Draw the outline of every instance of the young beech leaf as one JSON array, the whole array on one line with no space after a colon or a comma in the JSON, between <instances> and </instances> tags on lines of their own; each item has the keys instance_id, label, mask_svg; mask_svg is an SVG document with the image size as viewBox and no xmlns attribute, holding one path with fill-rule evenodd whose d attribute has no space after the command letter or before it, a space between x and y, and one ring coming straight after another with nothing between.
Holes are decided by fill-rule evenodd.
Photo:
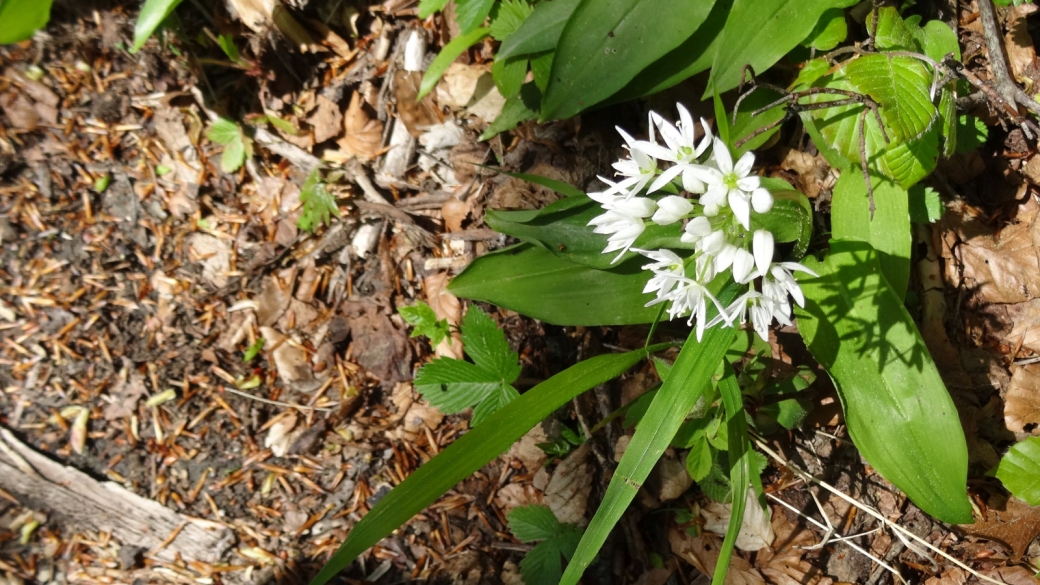
<instances>
[{"instance_id":1,"label":"young beech leaf","mask_svg":"<svg viewBox=\"0 0 1040 585\"><path fill-rule=\"evenodd\" d=\"M489 316L477 307L471 307L464 318L461 327L463 345L466 353L474 362L470 362L444 357L438 358L423 366L415 377L415 389L434 406L444 413L457 413L474 406L471 423L474 427L495 411L519 396L517 390L511 385L521 373L517 353L511 351L503 333Z\"/></svg>"},{"instance_id":2,"label":"young beech leaf","mask_svg":"<svg viewBox=\"0 0 1040 585\"><path fill-rule=\"evenodd\" d=\"M252 143L242 132L239 126L234 122L225 118L220 118L211 124L206 133L207 138L213 142L224 146L221 162L222 170L227 173L232 173L241 168L247 157L252 157Z\"/></svg>"},{"instance_id":3,"label":"young beech leaf","mask_svg":"<svg viewBox=\"0 0 1040 585\"><path fill-rule=\"evenodd\" d=\"M422 301L417 301L416 305L403 307L398 311L405 322L414 327L410 337L426 336L430 341L432 347L438 346L442 340L447 339L451 344L450 328L446 319L437 320L436 315L432 308Z\"/></svg>"},{"instance_id":4,"label":"young beech leaf","mask_svg":"<svg viewBox=\"0 0 1040 585\"><path fill-rule=\"evenodd\" d=\"M308 177L301 189L300 200L303 204L302 212L297 222L300 229L313 233L317 226L330 223L332 215L340 218L340 213L334 196L330 194L322 180L319 169L315 169Z\"/></svg>"},{"instance_id":5,"label":"young beech leaf","mask_svg":"<svg viewBox=\"0 0 1040 585\"><path fill-rule=\"evenodd\" d=\"M520 565L522 578L526 585L554 585L559 583L563 571L561 558L569 561L578 545L583 531L579 526L559 522L549 507L541 505L529 505L514 508L507 517L510 530L516 538L524 542L542 541L529 551Z\"/></svg>"}]
</instances>

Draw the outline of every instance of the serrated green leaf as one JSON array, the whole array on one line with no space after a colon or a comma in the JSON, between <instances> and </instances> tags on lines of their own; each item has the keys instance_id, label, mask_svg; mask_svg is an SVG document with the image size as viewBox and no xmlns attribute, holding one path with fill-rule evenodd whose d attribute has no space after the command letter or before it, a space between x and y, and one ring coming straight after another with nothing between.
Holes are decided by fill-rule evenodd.
<instances>
[{"instance_id":1,"label":"serrated green leaf","mask_svg":"<svg viewBox=\"0 0 1040 585\"><path fill-rule=\"evenodd\" d=\"M924 25L922 37L921 48L926 55L935 60L940 62L948 55L952 54L954 59L960 60L961 56L959 43L956 32L951 29L945 22L938 20L931 20Z\"/></svg>"},{"instance_id":2,"label":"serrated green leaf","mask_svg":"<svg viewBox=\"0 0 1040 585\"><path fill-rule=\"evenodd\" d=\"M437 409L446 414L458 413L475 405L502 387L504 383L500 377L472 363L447 357L439 357L421 367L414 380L415 389Z\"/></svg>"},{"instance_id":3,"label":"serrated green leaf","mask_svg":"<svg viewBox=\"0 0 1040 585\"><path fill-rule=\"evenodd\" d=\"M676 2L668 0L582 0L569 17L557 43L551 73L539 116L540 120L568 118L604 100L622 88L640 72L656 60L680 45L694 33L709 14L714 0L703 0L696 2Z\"/></svg>"},{"instance_id":4,"label":"serrated green leaf","mask_svg":"<svg viewBox=\"0 0 1040 585\"><path fill-rule=\"evenodd\" d=\"M461 327L461 336L465 352L477 365L499 376L504 383L511 384L520 374L519 358L517 353L511 350L503 332L495 323L488 314L478 307L472 305L463 319Z\"/></svg>"},{"instance_id":5,"label":"serrated green leaf","mask_svg":"<svg viewBox=\"0 0 1040 585\"><path fill-rule=\"evenodd\" d=\"M32 37L36 30L43 28L49 22L52 0L1 0L0 5L0 23L4 23L0 30L0 44L9 44L18 42Z\"/></svg>"},{"instance_id":6,"label":"serrated green leaf","mask_svg":"<svg viewBox=\"0 0 1040 585\"><path fill-rule=\"evenodd\" d=\"M850 83L856 87L856 91L867 94L880 105L881 116L885 124L885 130L891 140L898 142L911 140L920 136L929 128L936 117L937 113L928 93L932 77L921 62L910 57L878 55L866 55L850 61L844 69Z\"/></svg>"},{"instance_id":7,"label":"serrated green leaf","mask_svg":"<svg viewBox=\"0 0 1040 585\"><path fill-rule=\"evenodd\" d=\"M450 328L446 319L438 320L432 308L423 301L417 301L415 305L400 307L399 313L404 321L413 327L410 337L426 336L430 341L432 347L438 346L443 339L448 339L450 344Z\"/></svg>"},{"instance_id":8,"label":"serrated green leaf","mask_svg":"<svg viewBox=\"0 0 1040 585\"><path fill-rule=\"evenodd\" d=\"M524 0L504 0L499 4L497 13L489 26L491 36L498 41L503 41L519 29L522 24L534 11L534 7ZM501 57L496 54L496 63Z\"/></svg>"},{"instance_id":9,"label":"serrated green leaf","mask_svg":"<svg viewBox=\"0 0 1040 585\"><path fill-rule=\"evenodd\" d=\"M647 349L619 354L597 356L574 365L532 388L505 408L495 413L482 425L465 434L413 473L376 504L372 509L350 532L346 540L312 581L310 585L323 585L348 566L363 552L388 535L462 480L501 454L539 422L582 392L608 381L623 373L652 352L661 350L664 346L653 346Z\"/></svg>"},{"instance_id":10,"label":"serrated green leaf","mask_svg":"<svg viewBox=\"0 0 1040 585\"><path fill-rule=\"evenodd\" d=\"M721 503L728 503L731 495L729 479L724 469L717 461L714 461L710 470L706 476L700 481L696 483L706 497L714 501ZM712 452L718 454L718 452L714 451Z\"/></svg>"},{"instance_id":11,"label":"serrated green leaf","mask_svg":"<svg viewBox=\"0 0 1040 585\"><path fill-rule=\"evenodd\" d=\"M215 143L226 146L241 140L241 130L236 123L226 118L219 118L209 126L206 134L207 138Z\"/></svg>"},{"instance_id":12,"label":"serrated green leaf","mask_svg":"<svg viewBox=\"0 0 1040 585\"><path fill-rule=\"evenodd\" d=\"M552 511L548 506L532 504L524 506L518 506L508 513L507 519L510 532L522 542L527 543L549 539L557 534L561 524Z\"/></svg>"},{"instance_id":13,"label":"serrated green leaf","mask_svg":"<svg viewBox=\"0 0 1040 585\"><path fill-rule=\"evenodd\" d=\"M131 52L136 53L160 25L180 3L182 0L145 0L137 19L134 32L134 42Z\"/></svg>"},{"instance_id":14,"label":"serrated green leaf","mask_svg":"<svg viewBox=\"0 0 1040 585\"><path fill-rule=\"evenodd\" d=\"M878 160L878 168L883 174L899 184L902 188L907 189L929 175L935 168L939 154L939 125L935 125L920 137L897 145L885 152Z\"/></svg>"},{"instance_id":15,"label":"serrated green leaf","mask_svg":"<svg viewBox=\"0 0 1040 585\"><path fill-rule=\"evenodd\" d=\"M833 240L825 263L802 261L820 276L798 278L807 302L804 308L795 307L799 330L814 357L831 375L843 406L851 439L866 460L883 476L905 492L923 511L947 523L970 523L973 511L966 490L968 460L966 443L957 411L908 311L883 276L875 251L865 242Z\"/></svg>"},{"instance_id":16,"label":"serrated green leaf","mask_svg":"<svg viewBox=\"0 0 1040 585\"><path fill-rule=\"evenodd\" d=\"M686 469L692 480L699 483L707 477L711 470L713 462L712 455L712 450L706 438L701 434L692 443L686 459Z\"/></svg>"},{"instance_id":17,"label":"serrated green leaf","mask_svg":"<svg viewBox=\"0 0 1040 585\"><path fill-rule=\"evenodd\" d=\"M875 47L881 51L916 51L920 48L916 43L912 28L908 26L895 7L885 6L878 9L869 15L867 21L868 31L875 26L875 16L877 19L875 33Z\"/></svg>"},{"instance_id":18,"label":"serrated green leaf","mask_svg":"<svg viewBox=\"0 0 1040 585\"><path fill-rule=\"evenodd\" d=\"M435 13L443 10L447 4L449 0L420 0L418 10L419 19L425 19Z\"/></svg>"},{"instance_id":19,"label":"serrated green leaf","mask_svg":"<svg viewBox=\"0 0 1040 585\"><path fill-rule=\"evenodd\" d=\"M1033 506L1040 505L1040 437L1029 437L1024 440L1012 446L1002 458L995 475L1013 495Z\"/></svg>"},{"instance_id":20,"label":"serrated green leaf","mask_svg":"<svg viewBox=\"0 0 1040 585\"><path fill-rule=\"evenodd\" d=\"M481 27L489 15L495 3L495 0L455 0L455 8L456 22L458 23L461 35L466 35Z\"/></svg>"},{"instance_id":21,"label":"serrated green leaf","mask_svg":"<svg viewBox=\"0 0 1040 585\"><path fill-rule=\"evenodd\" d=\"M939 193L930 187L925 186L918 184L908 190L909 213L912 222L920 224L929 224L934 223L940 219L945 211L945 207Z\"/></svg>"},{"instance_id":22,"label":"serrated green leaf","mask_svg":"<svg viewBox=\"0 0 1040 585\"><path fill-rule=\"evenodd\" d=\"M331 223L331 216L340 217L339 209L334 196L330 193L322 179L320 169L315 169L308 177L300 191L300 200L303 206L297 225L300 229L313 233L318 226Z\"/></svg>"},{"instance_id":23,"label":"serrated green leaf","mask_svg":"<svg viewBox=\"0 0 1040 585\"><path fill-rule=\"evenodd\" d=\"M472 417L470 423L473 428L480 424L496 411L505 406L520 396L519 392L509 384L500 384L495 387L481 399L479 403L474 407Z\"/></svg>"},{"instance_id":24,"label":"serrated green leaf","mask_svg":"<svg viewBox=\"0 0 1040 585\"><path fill-rule=\"evenodd\" d=\"M221 158L221 168L226 173L233 173L239 170L245 162L246 156L246 146L244 137L240 135L238 139L231 142L225 145Z\"/></svg>"}]
</instances>

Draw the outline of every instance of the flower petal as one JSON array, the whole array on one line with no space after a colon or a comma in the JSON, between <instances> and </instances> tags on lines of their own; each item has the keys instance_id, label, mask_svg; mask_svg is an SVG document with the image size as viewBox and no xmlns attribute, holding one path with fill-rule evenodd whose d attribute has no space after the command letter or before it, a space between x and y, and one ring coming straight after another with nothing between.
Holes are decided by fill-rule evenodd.
<instances>
[{"instance_id":1,"label":"flower petal","mask_svg":"<svg viewBox=\"0 0 1040 585\"><path fill-rule=\"evenodd\" d=\"M663 198L657 202L658 208L651 219L659 225L669 225L678 221L693 210L693 204L683 197L671 195Z\"/></svg>"},{"instance_id":2,"label":"flower petal","mask_svg":"<svg viewBox=\"0 0 1040 585\"><path fill-rule=\"evenodd\" d=\"M733 171L740 179L748 176L754 164L755 156L753 152L749 151L742 156L733 167Z\"/></svg>"},{"instance_id":3,"label":"flower petal","mask_svg":"<svg viewBox=\"0 0 1040 585\"><path fill-rule=\"evenodd\" d=\"M757 213L766 213L770 211L773 205L774 201L772 194L766 189L762 188L758 188L751 192L751 200L752 206Z\"/></svg>"},{"instance_id":4,"label":"flower petal","mask_svg":"<svg viewBox=\"0 0 1040 585\"><path fill-rule=\"evenodd\" d=\"M758 230L754 232L753 241L753 246L755 265L760 275L766 275L773 257L774 251L774 236L769 230Z\"/></svg>"},{"instance_id":5,"label":"flower petal","mask_svg":"<svg viewBox=\"0 0 1040 585\"><path fill-rule=\"evenodd\" d=\"M662 172L650 185L648 189L648 193L655 193L669 183L684 169L677 165L669 168Z\"/></svg>"},{"instance_id":6,"label":"flower petal","mask_svg":"<svg viewBox=\"0 0 1040 585\"><path fill-rule=\"evenodd\" d=\"M720 139L715 138L713 143L714 145L712 155L719 170L722 174L727 175L733 172L734 169L732 157L727 146Z\"/></svg>"},{"instance_id":7,"label":"flower petal","mask_svg":"<svg viewBox=\"0 0 1040 585\"><path fill-rule=\"evenodd\" d=\"M748 200L741 191L735 189L729 191L728 203L736 218L746 231L750 229L750 205Z\"/></svg>"}]
</instances>

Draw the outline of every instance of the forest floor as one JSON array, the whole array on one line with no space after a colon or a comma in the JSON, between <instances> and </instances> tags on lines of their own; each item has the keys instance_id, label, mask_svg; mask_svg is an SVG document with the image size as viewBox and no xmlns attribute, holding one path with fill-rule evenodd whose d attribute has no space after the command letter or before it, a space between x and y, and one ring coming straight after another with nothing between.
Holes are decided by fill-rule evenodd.
<instances>
[{"instance_id":1,"label":"forest floor","mask_svg":"<svg viewBox=\"0 0 1040 585\"><path fill-rule=\"evenodd\" d=\"M182 34L161 33L136 54L129 53L138 2L58 4L51 24L32 41L0 48L0 466L0 571L0 583L306 583L360 519L389 490L468 429L469 415L444 416L423 402L410 384L415 371L434 354L425 339L413 339L397 310L421 299L456 326L466 308L444 286L473 259L510 242L482 224L484 209L544 207L557 194L477 165L550 177L590 191L622 151L614 126L641 129L648 109L671 113L677 100L710 119L711 105L690 101L697 79L647 100L477 140L503 104L490 82L491 45L482 45L457 60L431 96L415 102L420 73L407 59L425 63L454 35L448 18L418 19L414 2L391 0L354 7L350 2L298 15L313 43L297 48L273 32L252 30L217 5L204 14L191 2L178 12ZM917 229L913 291L922 331L962 416L971 456L970 488L981 523L958 527L935 522L864 464L847 437L834 391L822 373L814 384L813 410L798 430L768 436L769 446L799 467L925 539L975 571L1005 583L1033 583L1039 557L1040 511L1009 500L986 474L1013 440L1040 432L1040 158L1034 140L980 112L989 129L982 149L944 161L928 182L947 202L942 220ZM537 446L594 425L658 381L649 363L577 399L345 570L347 583L521 583L517 565L530 547L510 535L505 515L519 504L547 503L562 521L586 524L607 487L620 445L632 431L616 419L582 445L550 454ZM728 583L898 583L889 571L833 537L866 533L850 540L913 582L950 585L981 581L948 560L916 550L843 499L805 484L773 458L763 475L772 515L750 529L776 534L769 546L737 553ZM706 584L721 542L700 515L712 505L687 476L680 452L669 451L584 578L587 584ZM555 327L485 304L522 360L521 391L589 355L642 346L646 328ZM836 175L795 124L759 155L763 174L784 178L803 191L825 217ZM1038 16L1028 4L1002 14L1015 75L1040 83L1033 42ZM341 215L311 234L298 228L301 185L320 162ZM251 122L252 154L235 173L222 170L223 146L208 139L206 129L219 117ZM962 1L959 35L980 76L987 76L976 11ZM769 356L782 370L807 355L793 327L775 332ZM241 58L233 64L214 42L222 34L237 43ZM930 312L921 300L937 290L946 309ZM291 133L257 119L277 116L296 129ZM835 526L833 535L795 512Z\"/></svg>"}]
</instances>

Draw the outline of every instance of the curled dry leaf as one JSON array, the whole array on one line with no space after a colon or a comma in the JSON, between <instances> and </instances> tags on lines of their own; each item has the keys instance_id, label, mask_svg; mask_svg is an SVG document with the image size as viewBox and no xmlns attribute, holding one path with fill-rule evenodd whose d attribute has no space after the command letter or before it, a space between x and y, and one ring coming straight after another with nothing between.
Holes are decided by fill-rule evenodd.
<instances>
[{"instance_id":1,"label":"curled dry leaf","mask_svg":"<svg viewBox=\"0 0 1040 585\"><path fill-rule=\"evenodd\" d=\"M770 516L759 504L753 490L748 490L746 500L746 507L740 531L737 537L735 545L738 549L753 552L771 546L776 536L771 525ZM730 520L732 504L724 504L716 502L712 502L700 510L705 520L704 529L719 534L725 534Z\"/></svg>"},{"instance_id":2,"label":"curled dry leaf","mask_svg":"<svg viewBox=\"0 0 1040 585\"><path fill-rule=\"evenodd\" d=\"M398 70L394 77L394 93L398 119L403 122L411 135L416 138L423 134L424 130L442 122L443 118L430 93L421 100L417 101L418 90L422 77L421 72Z\"/></svg>"},{"instance_id":3,"label":"curled dry leaf","mask_svg":"<svg viewBox=\"0 0 1040 585\"><path fill-rule=\"evenodd\" d=\"M555 469L545 490L545 501L561 523L585 525L585 514L592 483L592 478L587 460L590 446L586 443L579 447L565 458Z\"/></svg>"},{"instance_id":4,"label":"curled dry leaf","mask_svg":"<svg viewBox=\"0 0 1040 585\"><path fill-rule=\"evenodd\" d=\"M302 392L313 391L316 387L316 383L307 353L296 343L272 327L260 327L261 335L273 349L271 354L280 380L290 387Z\"/></svg>"},{"instance_id":5,"label":"curled dry leaf","mask_svg":"<svg viewBox=\"0 0 1040 585\"><path fill-rule=\"evenodd\" d=\"M781 585L832 585L833 579L823 576L818 568L813 566L806 558L805 548L815 545L818 541L816 536L794 517L789 518L785 512L779 511L772 515L771 530L776 548L769 547L759 552L755 559L755 565L770 583ZM750 501L748 507L752 506Z\"/></svg>"},{"instance_id":6,"label":"curled dry leaf","mask_svg":"<svg viewBox=\"0 0 1040 585\"><path fill-rule=\"evenodd\" d=\"M90 409L83 407L79 407L71 426L69 442L72 449L78 455L82 454L86 444L88 422L90 417Z\"/></svg>"},{"instance_id":7,"label":"curled dry leaf","mask_svg":"<svg viewBox=\"0 0 1040 585\"><path fill-rule=\"evenodd\" d=\"M346 112L343 118L344 136L337 141L337 145L349 156L356 156L370 161L380 152L382 145L383 123L367 112L362 98L359 92L354 92L352 96Z\"/></svg>"},{"instance_id":8,"label":"curled dry leaf","mask_svg":"<svg viewBox=\"0 0 1040 585\"><path fill-rule=\"evenodd\" d=\"M1012 376L1005 399L1004 417L1008 430L1017 433L1025 433L1040 434L1040 365L1033 364L1016 368Z\"/></svg>"}]
</instances>

